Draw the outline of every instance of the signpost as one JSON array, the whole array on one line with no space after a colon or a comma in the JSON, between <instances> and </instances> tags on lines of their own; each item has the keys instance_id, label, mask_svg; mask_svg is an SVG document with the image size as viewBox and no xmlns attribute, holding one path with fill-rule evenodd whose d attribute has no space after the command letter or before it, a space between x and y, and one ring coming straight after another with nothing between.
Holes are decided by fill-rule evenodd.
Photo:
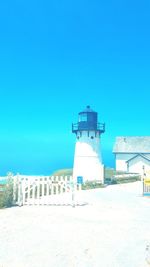
<instances>
[{"instance_id":1,"label":"signpost","mask_svg":"<svg viewBox=\"0 0 150 267\"><path fill-rule=\"evenodd\" d=\"M143 196L150 196L150 174L149 173L145 173L143 181Z\"/></svg>"},{"instance_id":2,"label":"signpost","mask_svg":"<svg viewBox=\"0 0 150 267\"><path fill-rule=\"evenodd\" d=\"M72 192L72 207L75 207L75 192L76 184L80 186L83 184L83 177L82 176L78 176L77 179L77 180L75 183L74 180L71 184Z\"/></svg>"},{"instance_id":3,"label":"signpost","mask_svg":"<svg viewBox=\"0 0 150 267\"><path fill-rule=\"evenodd\" d=\"M77 184L81 184L82 186L83 182L83 177L82 176L78 176L77 179Z\"/></svg>"},{"instance_id":4,"label":"signpost","mask_svg":"<svg viewBox=\"0 0 150 267\"><path fill-rule=\"evenodd\" d=\"M144 184L150 186L150 179L144 179Z\"/></svg>"}]
</instances>

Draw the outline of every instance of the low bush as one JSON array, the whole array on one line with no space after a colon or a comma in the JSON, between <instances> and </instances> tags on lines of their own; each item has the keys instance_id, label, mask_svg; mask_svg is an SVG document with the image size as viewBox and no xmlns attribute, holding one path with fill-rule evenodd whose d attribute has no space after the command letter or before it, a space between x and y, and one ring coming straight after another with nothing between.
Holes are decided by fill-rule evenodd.
<instances>
[{"instance_id":1,"label":"low bush","mask_svg":"<svg viewBox=\"0 0 150 267\"><path fill-rule=\"evenodd\" d=\"M13 184L12 179L8 179L7 183L2 185L0 188L0 208L11 207L13 204Z\"/></svg>"},{"instance_id":2,"label":"low bush","mask_svg":"<svg viewBox=\"0 0 150 267\"><path fill-rule=\"evenodd\" d=\"M105 183L110 185L113 184L111 185L116 184L129 183L133 182L140 181L140 177L139 175L135 176L137 175L133 176L129 176L123 177L123 176L118 178L114 177L105 179Z\"/></svg>"},{"instance_id":3,"label":"low bush","mask_svg":"<svg viewBox=\"0 0 150 267\"><path fill-rule=\"evenodd\" d=\"M103 184L97 181L87 181L83 184L82 185L82 190L94 189L98 188L102 188L105 186Z\"/></svg>"},{"instance_id":4,"label":"low bush","mask_svg":"<svg viewBox=\"0 0 150 267\"><path fill-rule=\"evenodd\" d=\"M128 176L130 177L118 178L116 180L117 184L124 183L129 183L133 182L140 181L140 176L134 176L132 177Z\"/></svg>"}]
</instances>

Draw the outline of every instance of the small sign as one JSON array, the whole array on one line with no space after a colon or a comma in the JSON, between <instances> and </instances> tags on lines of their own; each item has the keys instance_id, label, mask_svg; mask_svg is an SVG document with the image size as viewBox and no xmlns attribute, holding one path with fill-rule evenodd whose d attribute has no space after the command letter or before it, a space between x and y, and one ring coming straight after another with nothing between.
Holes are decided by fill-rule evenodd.
<instances>
[{"instance_id":1,"label":"small sign","mask_svg":"<svg viewBox=\"0 0 150 267\"><path fill-rule=\"evenodd\" d=\"M83 184L83 177L82 176L78 176L77 179L77 183L79 184Z\"/></svg>"},{"instance_id":2,"label":"small sign","mask_svg":"<svg viewBox=\"0 0 150 267\"><path fill-rule=\"evenodd\" d=\"M150 179L144 179L144 184L146 185L150 185Z\"/></svg>"}]
</instances>

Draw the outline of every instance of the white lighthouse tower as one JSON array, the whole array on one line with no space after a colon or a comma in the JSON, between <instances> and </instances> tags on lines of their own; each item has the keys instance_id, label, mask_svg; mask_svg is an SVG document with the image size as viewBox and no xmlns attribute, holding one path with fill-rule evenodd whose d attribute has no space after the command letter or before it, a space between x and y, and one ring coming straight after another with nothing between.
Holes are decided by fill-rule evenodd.
<instances>
[{"instance_id":1,"label":"white lighthouse tower","mask_svg":"<svg viewBox=\"0 0 150 267\"><path fill-rule=\"evenodd\" d=\"M73 124L72 125L72 132L76 134L76 143L74 159L73 175L74 179L77 179L82 176L83 182L90 181L98 181L102 183L104 183L104 167L102 163L101 153L100 146L100 140L101 134L105 132L105 124L99 123L98 122L98 114L91 109L88 105L85 110L79 113L78 122L79 123Z\"/></svg>"}]
</instances>

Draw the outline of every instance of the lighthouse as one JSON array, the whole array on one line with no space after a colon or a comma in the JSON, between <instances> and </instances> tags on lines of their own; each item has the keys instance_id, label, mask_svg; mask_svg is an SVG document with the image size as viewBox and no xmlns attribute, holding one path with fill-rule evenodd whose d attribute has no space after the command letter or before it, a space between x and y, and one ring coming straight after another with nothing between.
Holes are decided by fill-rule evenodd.
<instances>
[{"instance_id":1,"label":"lighthouse","mask_svg":"<svg viewBox=\"0 0 150 267\"><path fill-rule=\"evenodd\" d=\"M104 166L102 163L102 161L100 145L101 134L105 132L105 124L101 123L98 123L98 113L94 111L89 107L91 106L87 106L86 109L81 112L79 112L78 117L78 122L74 124L72 124L72 133L76 133L76 140L73 171L73 176L75 180L77 180L81 178L83 182L90 181L98 181L102 183L104 183Z\"/></svg>"}]
</instances>

